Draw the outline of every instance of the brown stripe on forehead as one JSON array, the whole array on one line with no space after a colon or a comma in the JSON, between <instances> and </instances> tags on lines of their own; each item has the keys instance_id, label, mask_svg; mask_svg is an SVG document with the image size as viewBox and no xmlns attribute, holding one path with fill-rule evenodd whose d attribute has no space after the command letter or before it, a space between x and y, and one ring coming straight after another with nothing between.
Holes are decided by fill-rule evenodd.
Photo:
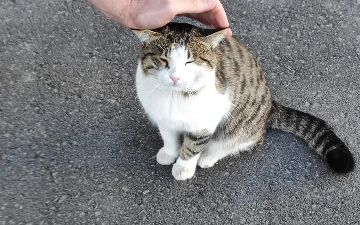
<instances>
[{"instance_id":1,"label":"brown stripe on forehead","mask_svg":"<svg viewBox=\"0 0 360 225\"><path fill-rule=\"evenodd\" d=\"M148 70L153 69L158 69L161 64L161 63L158 59L154 58L150 58L150 55L147 56L143 58L145 59L141 60L141 65L144 73L147 74L148 74Z\"/></svg>"},{"instance_id":2,"label":"brown stripe on forehead","mask_svg":"<svg viewBox=\"0 0 360 225\"><path fill-rule=\"evenodd\" d=\"M207 59L203 57L200 56L199 59L206 63L212 70L214 67L212 63Z\"/></svg>"},{"instance_id":3,"label":"brown stripe on forehead","mask_svg":"<svg viewBox=\"0 0 360 225\"><path fill-rule=\"evenodd\" d=\"M144 72L150 69L155 69L155 67L151 65L146 65L148 66L144 66L144 70L146 70Z\"/></svg>"},{"instance_id":4,"label":"brown stripe on forehead","mask_svg":"<svg viewBox=\"0 0 360 225\"><path fill-rule=\"evenodd\" d=\"M189 44L188 43L190 42L190 37L189 36L185 36L184 43L185 46Z\"/></svg>"},{"instance_id":5,"label":"brown stripe on forehead","mask_svg":"<svg viewBox=\"0 0 360 225\"><path fill-rule=\"evenodd\" d=\"M157 69L162 66L162 64L159 60L158 58L162 55L164 55L168 50L169 43L166 39L162 38L163 39L158 39L153 41L148 44L144 45L141 50L140 55L141 64L143 71L145 74L149 74L149 70L152 69Z\"/></svg>"},{"instance_id":6,"label":"brown stripe on forehead","mask_svg":"<svg viewBox=\"0 0 360 225\"><path fill-rule=\"evenodd\" d=\"M153 58L152 60L156 66L158 68L162 66L162 65L161 61L157 58Z\"/></svg>"},{"instance_id":7,"label":"brown stripe on forehead","mask_svg":"<svg viewBox=\"0 0 360 225\"><path fill-rule=\"evenodd\" d=\"M167 57L169 56L170 52L170 50L168 48L164 50L164 56Z\"/></svg>"},{"instance_id":8,"label":"brown stripe on forehead","mask_svg":"<svg viewBox=\"0 0 360 225\"><path fill-rule=\"evenodd\" d=\"M188 51L189 57L193 57L195 61L201 60L200 61L205 63L211 67L212 70L215 66L216 60L214 55L210 46L208 46L199 39L195 38L191 39L187 46L185 46Z\"/></svg>"}]
</instances>

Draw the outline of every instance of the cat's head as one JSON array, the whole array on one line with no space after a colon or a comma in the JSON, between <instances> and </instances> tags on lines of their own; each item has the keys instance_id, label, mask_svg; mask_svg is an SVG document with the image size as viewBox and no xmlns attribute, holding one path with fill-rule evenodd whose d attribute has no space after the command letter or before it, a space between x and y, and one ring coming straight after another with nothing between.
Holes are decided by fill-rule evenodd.
<instances>
[{"instance_id":1,"label":"cat's head","mask_svg":"<svg viewBox=\"0 0 360 225\"><path fill-rule=\"evenodd\" d=\"M170 23L164 27L152 30L133 30L140 40L142 44L140 55L141 67L144 74L150 78L164 86L174 90L185 92L195 92L203 87L210 79L214 80L215 73L215 69L217 61L214 49L225 37L227 29L218 30L212 29L204 29L193 26L189 24L174 23Z\"/></svg>"}]
</instances>

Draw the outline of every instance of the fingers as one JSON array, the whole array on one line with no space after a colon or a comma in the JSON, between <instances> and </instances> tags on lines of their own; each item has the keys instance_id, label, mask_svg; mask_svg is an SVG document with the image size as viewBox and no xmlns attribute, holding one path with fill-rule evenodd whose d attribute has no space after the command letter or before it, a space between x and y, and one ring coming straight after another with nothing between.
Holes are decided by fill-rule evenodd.
<instances>
[{"instance_id":1,"label":"fingers","mask_svg":"<svg viewBox=\"0 0 360 225\"><path fill-rule=\"evenodd\" d=\"M215 26L209 21L208 20L206 17L205 18L203 14L184 14L182 15L198 21L203 24L209 26Z\"/></svg>"},{"instance_id":2,"label":"fingers","mask_svg":"<svg viewBox=\"0 0 360 225\"><path fill-rule=\"evenodd\" d=\"M151 27L156 28L156 26L162 26L171 21L175 16L180 15L185 13L187 14L200 15L200 14L211 10L218 7L219 0L160 0L154 1L148 0L148 4L144 5L144 10L142 10L142 14L138 14L137 18L140 22L139 24L145 23L150 24ZM205 22L209 19L206 19L201 21ZM201 15L197 17L201 20ZM208 25L212 25L211 23L207 23Z\"/></svg>"},{"instance_id":3,"label":"fingers","mask_svg":"<svg viewBox=\"0 0 360 225\"><path fill-rule=\"evenodd\" d=\"M204 0L180 0L181 4L176 4L177 10L176 14L183 14L191 18L198 20L202 23L206 25L210 25L219 28L224 28L229 27L229 25L225 11L222 5L219 0L206 1Z\"/></svg>"},{"instance_id":4,"label":"fingers","mask_svg":"<svg viewBox=\"0 0 360 225\"><path fill-rule=\"evenodd\" d=\"M208 11L201 13L189 13L184 15L187 16L200 22L206 25L212 26L218 28L227 28L229 27L229 23L227 18L226 13L220 1L216 1L214 7ZM229 29L227 35L226 33L226 37L231 37L232 33L233 32Z\"/></svg>"},{"instance_id":5,"label":"fingers","mask_svg":"<svg viewBox=\"0 0 360 225\"><path fill-rule=\"evenodd\" d=\"M132 28L143 29L152 29L157 28L163 26L171 21L176 15L176 10L175 6L177 1L161 0L154 1L152 0L142 0L138 1L131 1L135 2L132 8L137 8L131 13L133 16L132 20L135 26Z\"/></svg>"},{"instance_id":6,"label":"fingers","mask_svg":"<svg viewBox=\"0 0 360 225\"><path fill-rule=\"evenodd\" d=\"M149 28L156 28L164 25L171 21L176 15L180 15L185 13L191 17L195 19L199 20L207 25L218 27L228 27L226 15L224 10L219 0L159 0L155 1L147 0L143 0L141 3L137 1L132 1L133 5L132 9L137 7L137 13L133 20L136 26L140 29L144 27ZM214 18L214 16L219 17L225 17L223 18ZM135 15L135 11L133 14Z\"/></svg>"},{"instance_id":7,"label":"fingers","mask_svg":"<svg viewBox=\"0 0 360 225\"><path fill-rule=\"evenodd\" d=\"M175 0L177 1L172 1L171 7L172 5L174 12L176 15L181 14L185 14L201 13L207 11L208 11L214 8L216 4L219 0Z\"/></svg>"},{"instance_id":8,"label":"fingers","mask_svg":"<svg viewBox=\"0 0 360 225\"><path fill-rule=\"evenodd\" d=\"M207 17L202 14L191 14L187 15L184 15L191 18L197 20L203 24L209 26L211 26L219 28L225 28L223 27L222 27L214 25L214 23L209 22L209 21L208 17ZM232 32L229 28L225 36L228 38L232 36ZM227 26L226 28L228 28Z\"/></svg>"},{"instance_id":9,"label":"fingers","mask_svg":"<svg viewBox=\"0 0 360 225\"><path fill-rule=\"evenodd\" d=\"M212 21L213 26L220 28L225 28L229 27L229 23L227 18L226 13L220 1L217 1L213 9L212 9L205 15L209 15L209 17L208 19ZM212 17L211 15L212 13Z\"/></svg>"},{"instance_id":10,"label":"fingers","mask_svg":"<svg viewBox=\"0 0 360 225\"><path fill-rule=\"evenodd\" d=\"M88 2L95 6L97 8L104 14L108 17L117 22L125 26L129 26L127 25L132 23L131 22L127 17L129 17L129 13L124 13L125 10L127 5L124 3L128 3L126 1L108 0L88 0Z\"/></svg>"},{"instance_id":11,"label":"fingers","mask_svg":"<svg viewBox=\"0 0 360 225\"><path fill-rule=\"evenodd\" d=\"M158 1L149 0L87 0L92 4L98 8L106 15L110 18L123 25L123 26L135 29L152 29L160 27L168 23L177 15L183 14L191 18L198 20L203 24L220 28L227 28L229 25L225 11L219 0L156 0ZM231 32L229 29L229 34L226 36L231 36Z\"/></svg>"}]
</instances>

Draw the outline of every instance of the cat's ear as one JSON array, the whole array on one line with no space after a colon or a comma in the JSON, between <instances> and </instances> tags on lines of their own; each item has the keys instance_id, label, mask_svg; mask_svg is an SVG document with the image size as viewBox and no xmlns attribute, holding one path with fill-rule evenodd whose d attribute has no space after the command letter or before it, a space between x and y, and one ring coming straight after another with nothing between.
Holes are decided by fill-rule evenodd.
<instances>
[{"instance_id":1,"label":"cat's ear","mask_svg":"<svg viewBox=\"0 0 360 225\"><path fill-rule=\"evenodd\" d=\"M152 41L162 36L162 34L149 30L138 30L132 29L133 33L135 33L137 37L138 37L142 44L151 42Z\"/></svg>"},{"instance_id":2,"label":"cat's ear","mask_svg":"<svg viewBox=\"0 0 360 225\"><path fill-rule=\"evenodd\" d=\"M226 38L226 34L227 34L230 28L224 28L226 29L222 29L216 32L201 38L203 41L209 44L214 48L224 39Z\"/></svg>"}]
</instances>

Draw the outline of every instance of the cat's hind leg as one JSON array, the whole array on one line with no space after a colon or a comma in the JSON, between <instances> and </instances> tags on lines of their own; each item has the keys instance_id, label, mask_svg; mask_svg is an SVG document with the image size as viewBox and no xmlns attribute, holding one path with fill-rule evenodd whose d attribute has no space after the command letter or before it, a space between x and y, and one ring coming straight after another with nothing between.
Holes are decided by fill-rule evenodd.
<instances>
[{"instance_id":1,"label":"cat's hind leg","mask_svg":"<svg viewBox=\"0 0 360 225\"><path fill-rule=\"evenodd\" d=\"M202 152L197 163L201 168L209 168L215 165L216 162L225 157L229 154L229 149L223 148L225 147L223 142L221 141L211 141L209 144L208 149Z\"/></svg>"},{"instance_id":2,"label":"cat's hind leg","mask_svg":"<svg viewBox=\"0 0 360 225\"><path fill-rule=\"evenodd\" d=\"M240 151L246 151L251 149L251 147L258 141L251 141L239 143L238 141L219 141L215 140L210 142L207 150L202 152L200 156L197 164L202 168L209 168L213 166L220 160L226 157L226 156L235 154Z\"/></svg>"}]
</instances>

